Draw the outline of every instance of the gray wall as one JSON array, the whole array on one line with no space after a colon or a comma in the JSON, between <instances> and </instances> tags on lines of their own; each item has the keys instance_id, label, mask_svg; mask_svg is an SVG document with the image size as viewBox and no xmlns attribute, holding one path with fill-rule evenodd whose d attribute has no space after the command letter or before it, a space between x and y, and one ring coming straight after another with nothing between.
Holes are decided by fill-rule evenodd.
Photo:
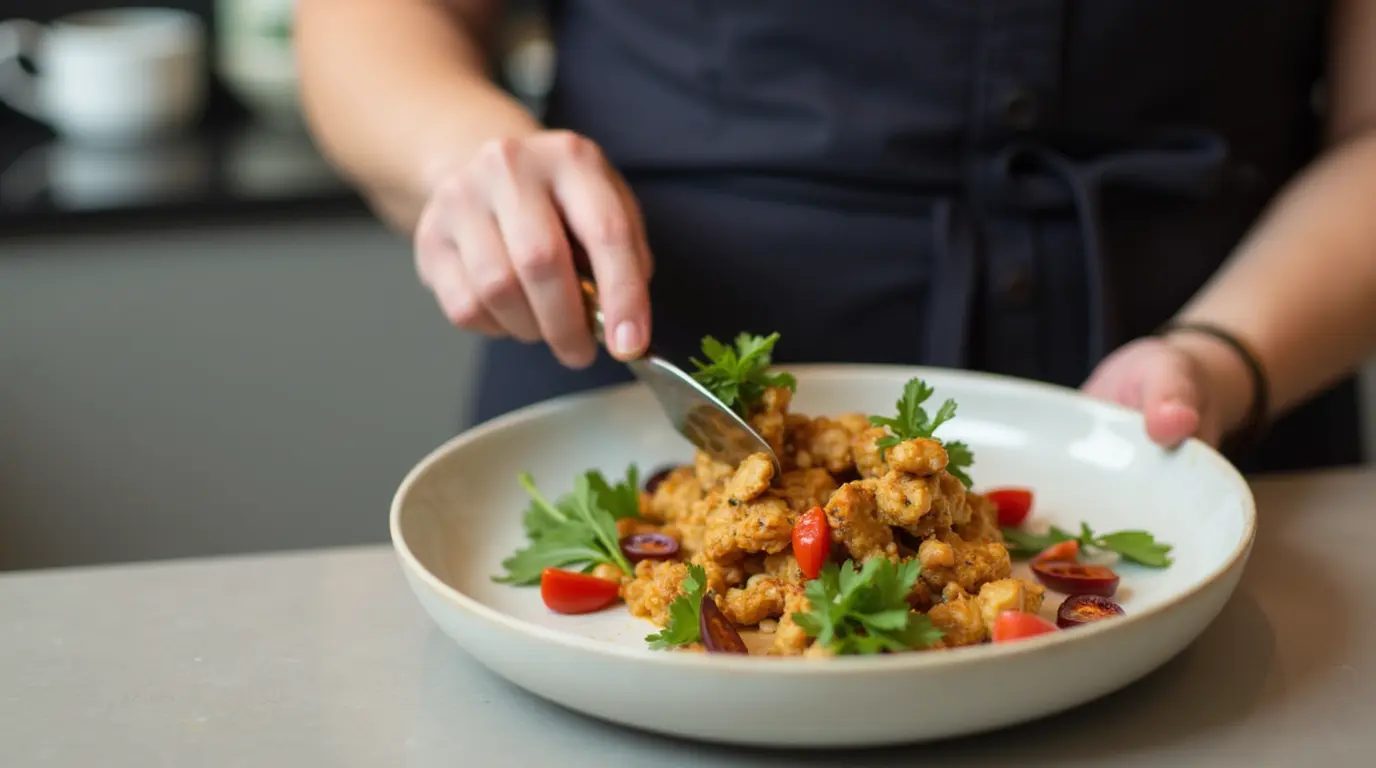
<instances>
[{"instance_id":1,"label":"gray wall","mask_svg":"<svg viewBox=\"0 0 1376 768\"><path fill-rule=\"evenodd\" d=\"M448 327L415 280L406 243L361 217L295 223L0 241L0 568L33 567L365 542L386 540L386 514L391 492L412 463L460 429L466 383L474 364L474 340Z\"/></svg>"}]
</instances>

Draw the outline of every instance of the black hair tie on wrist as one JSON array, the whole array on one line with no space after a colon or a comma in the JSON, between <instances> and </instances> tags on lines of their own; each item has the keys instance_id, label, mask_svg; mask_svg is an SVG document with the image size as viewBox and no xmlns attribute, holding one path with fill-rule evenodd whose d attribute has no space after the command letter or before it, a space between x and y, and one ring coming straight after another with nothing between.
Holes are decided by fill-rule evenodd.
<instances>
[{"instance_id":1,"label":"black hair tie on wrist","mask_svg":"<svg viewBox=\"0 0 1376 768\"><path fill-rule=\"evenodd\" d=\"M1241 457L1256 447L1265 431L1270 405L1269 380L1258 358L1249 347L1230 332L1212 324L1192 321L1167 323L1158 333L1157 337L1164 337L1173 333L1192 332L1212 337L1230 347L1243 362L1248 371L1252 386L1252 399L1245 421L1230 435L1224 436L1222 448L1236 459Z\"/></svg>"}]
</instances>

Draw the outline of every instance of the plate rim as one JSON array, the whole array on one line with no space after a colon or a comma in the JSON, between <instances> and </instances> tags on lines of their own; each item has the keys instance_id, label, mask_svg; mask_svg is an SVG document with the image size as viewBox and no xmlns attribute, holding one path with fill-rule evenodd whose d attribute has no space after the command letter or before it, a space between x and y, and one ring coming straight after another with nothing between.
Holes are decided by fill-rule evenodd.
<instances>
[{"instance_id":1,"label":"plate rim","mask_svg":"<svg viewBox=\"0 0 1376 768\"><path fill-rule=\"evenodd\" d=\"M408 545L401 530L402 503L418 480L451 452L486 435L591 401L615 398L644 386L637 381L561 395L537 402L498 416L464 430L431 451L408 471L393 495L389 513L389 532L393 547L403 567L436 594L467 613L507 631L523 634L572 652L591 653L613 661L737 673L820 676L916 672L933 667L946 669L1031 654L1050 647L1091 642L1098 637L1131 631L1200 596L1245 562L1255 541L1257 526L1256 502L1250 484L1239 470L1211 445L1191 437L1173 451L1194 450L1215 469L1237 483L1243 491L1244 532L1235 548L1193 587L1153 607L1109 622L1097 622L1077 628L1074 633L1049 633L1006 645L985 644L959 648L953 653L908 653L877 656L842 656L827 658L824 663L803 657L747 658L724 654L651 652L549 628L503 613L450 586L424 566ZM953 377L973 380L983 386L1039 390L1050 397L1073 400L1085 407L1141 421L1141 413L1124 406L1090 397L1071 387L1000 374L937 367L888 364L809 363L786 366L801 381L806 376L845 375L895 375Z\"/></svg>"}]
</instances>

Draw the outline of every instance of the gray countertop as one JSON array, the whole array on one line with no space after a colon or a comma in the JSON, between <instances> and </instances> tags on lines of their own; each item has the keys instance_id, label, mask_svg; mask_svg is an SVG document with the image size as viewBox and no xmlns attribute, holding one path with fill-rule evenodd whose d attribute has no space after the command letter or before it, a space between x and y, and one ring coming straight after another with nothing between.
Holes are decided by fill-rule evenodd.
<instances>
[{"instance_id":1,"label":"gray countertop","mask_svg":"<svg viewBox=\"0 0 1376 768\"><path fill-rule=\"evenodd\" d=\"M667 740L592 721L525 694L482 669L431 624L405 586L390 549L382 547L9 574L0 578L0 763L18 768L45 766L465 766L740 766L972 764L997 766L1219 764L1259 766L1370 766L1376 741L1376 534L1376 473L1345 471L1266 480L1255 484L1261 508L1260 536L1240 590L1211 628L1181 656L1126 690L1053 719L951 742L854 754L750 751ZM817 717L864 717L861 712L831 712L819 701Z\"/></svg>"}]
</instances>

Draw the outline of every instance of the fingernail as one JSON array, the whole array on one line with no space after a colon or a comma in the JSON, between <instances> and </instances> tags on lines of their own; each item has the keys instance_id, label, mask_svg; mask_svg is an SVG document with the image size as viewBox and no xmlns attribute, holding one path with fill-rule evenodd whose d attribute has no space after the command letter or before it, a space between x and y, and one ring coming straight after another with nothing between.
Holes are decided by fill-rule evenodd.
<instances>
[{"instance_id":1,"label":"fingernail","mask_svg":"<svg viewBox=\"0 0 1376 768\"><path fill-rule=\"evenodd\" d=\"M639 354L641 347L641 342L639 329L635 323L630 321L623 321L617 326L613 335L613 341L612 348L614 353L621 357L629 357Z\"/></svg>"}]
</instances>

